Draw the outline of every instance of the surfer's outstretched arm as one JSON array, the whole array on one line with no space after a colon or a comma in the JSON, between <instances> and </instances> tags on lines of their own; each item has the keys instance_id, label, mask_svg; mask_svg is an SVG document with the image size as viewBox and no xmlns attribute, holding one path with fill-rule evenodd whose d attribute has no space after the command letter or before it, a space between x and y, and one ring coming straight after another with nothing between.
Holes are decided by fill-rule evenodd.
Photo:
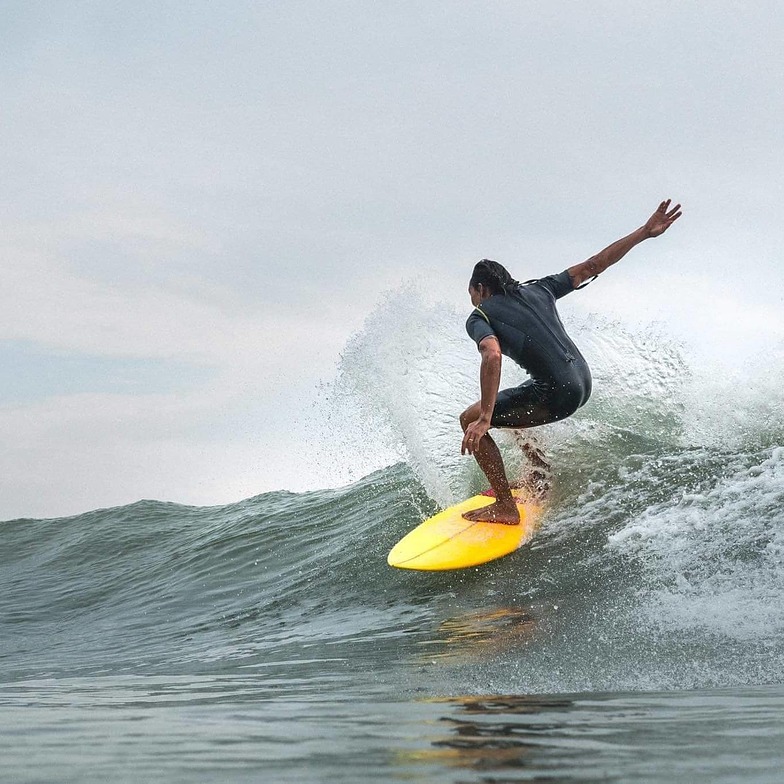
<instances>
[{"instance_id":1,"label":"surfer's outstretched arm","mask_svg":"<svg viewBox=\"0 0 784 784\"><path fill-rule=\"evenodd\" d=\"M617 241L585 261L568 269L568 273L575 288L601 273L624 257L631 249L644 240L661 235L676 220L681 216L681 205L677 204L670 209L670 199L662 202L657 209L644 225L625 237Z\"/></svg>"}]
</instances>

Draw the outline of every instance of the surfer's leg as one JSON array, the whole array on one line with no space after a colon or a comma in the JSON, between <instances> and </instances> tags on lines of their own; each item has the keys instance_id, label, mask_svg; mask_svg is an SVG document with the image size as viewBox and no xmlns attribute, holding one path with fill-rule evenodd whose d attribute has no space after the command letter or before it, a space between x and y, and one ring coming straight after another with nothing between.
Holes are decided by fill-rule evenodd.
<instances>
[{"instance_id":1,"label":"surfer's leg","mask_svg":"<svg viewBox=\"0 0 784 784\"><path fill-rule=\"evenodd\" d=\"M531 500L542 502L549 493L550 483L550 467L529 429L555 421L559 418L558 414L548 403L546 391L529 379L518 387L501 390L498 394L491 422L492 427L512 429L516 439L532 468L521 484L515 483L515 487L524 487ZM475 404L477 408L475 415L471 406L464 415L474 414L475 419L479 416L479 406Z\"/></svg>"},{"instance_id":2,"label":"surfer's leg","mask_svg":"<svg viewBox=\"0 0 784 784\"><path fill-rule=\"evenodd\" d=\"M474 456L496 495L496 501L490 505L465 513L463 517L470 520L514 524L519 523L519 513L509 485L502 457L497 445L490 435L486 434L480 440L474 451ZM464 431L474 421L480 417L480 404L476 403L467 409L460 417L461 425Z\"/></svg>"}]
</instances>

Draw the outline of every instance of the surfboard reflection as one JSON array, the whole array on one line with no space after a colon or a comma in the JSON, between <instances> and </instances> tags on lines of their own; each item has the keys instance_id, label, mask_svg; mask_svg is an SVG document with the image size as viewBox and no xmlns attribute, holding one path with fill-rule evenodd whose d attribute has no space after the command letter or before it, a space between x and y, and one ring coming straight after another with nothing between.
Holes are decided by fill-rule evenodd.
<instances>
[{"instance_id":1,"label":"surfboard reflection","mask_svg":"<svg viewBox=\"0 0 784 784\"><path fill-rule=\"evenodd\" d=\"M570 712L574 703L569 698L521 695L493 695L489 696L462 696L427 700L453 708L450 714L438 719L444 729L443 736L433 738L430 743L431 748L414 752L407 761L421 763L433 763L484 772L526 768L530 771L542 769L548 753L548 739L559 735L564 725L559 714ZM551 770L546 781L561 781ZM511 779L493 777L487 781L506 781Z\"/></svg>"},{"instance_id":2,"label":"surfboard reflection","mask_svg":"<svg viewBox=\"0 0 784 784\"><path fill-rule=\"evenodd\" d=\"M525 643L535 635L536 621L528 608L512 607L502 607L486 610L473 611L450 617L441 621L436 629L437 637L419 643L427 648L420 657L429 661L440 660L447 660L453 663L467 663L481 660Z\"/></svg>"}]
</instances>

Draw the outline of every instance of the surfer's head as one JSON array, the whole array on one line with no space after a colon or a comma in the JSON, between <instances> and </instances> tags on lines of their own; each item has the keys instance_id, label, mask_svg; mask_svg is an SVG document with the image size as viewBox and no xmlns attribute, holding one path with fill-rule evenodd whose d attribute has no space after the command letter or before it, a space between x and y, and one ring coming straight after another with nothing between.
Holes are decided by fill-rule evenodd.
<instances>
[{"instance_id":1,"label":"surfer's head","mask_svg":"<svg viewBox=\"0 0 784 784\"><path fill-rule=\"evenodd\" d=\"M469 293L472 303L475 307L482 301L496 294L505 294L511 289L519 284L500 263L487 259L483 259L475 265L469 284Z\"/></svg>"}]
</instances>

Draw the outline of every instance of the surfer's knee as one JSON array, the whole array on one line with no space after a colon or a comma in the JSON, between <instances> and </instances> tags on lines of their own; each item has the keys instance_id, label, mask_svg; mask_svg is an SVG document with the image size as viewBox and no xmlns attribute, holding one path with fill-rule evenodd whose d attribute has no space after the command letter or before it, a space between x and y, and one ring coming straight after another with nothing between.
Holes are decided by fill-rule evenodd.
<instances>
[{"instance_id":1,"label":"surfer's knee","mask_svg":"<svg viewBox=\"0 0 784 784\"><path fill-rule=\"evenodd\" d=\"M460 414L459 419L463 431L465 431L470 424L479 418L480 408L480 403L473 404Z\"/></svg>"}]
</instances>

